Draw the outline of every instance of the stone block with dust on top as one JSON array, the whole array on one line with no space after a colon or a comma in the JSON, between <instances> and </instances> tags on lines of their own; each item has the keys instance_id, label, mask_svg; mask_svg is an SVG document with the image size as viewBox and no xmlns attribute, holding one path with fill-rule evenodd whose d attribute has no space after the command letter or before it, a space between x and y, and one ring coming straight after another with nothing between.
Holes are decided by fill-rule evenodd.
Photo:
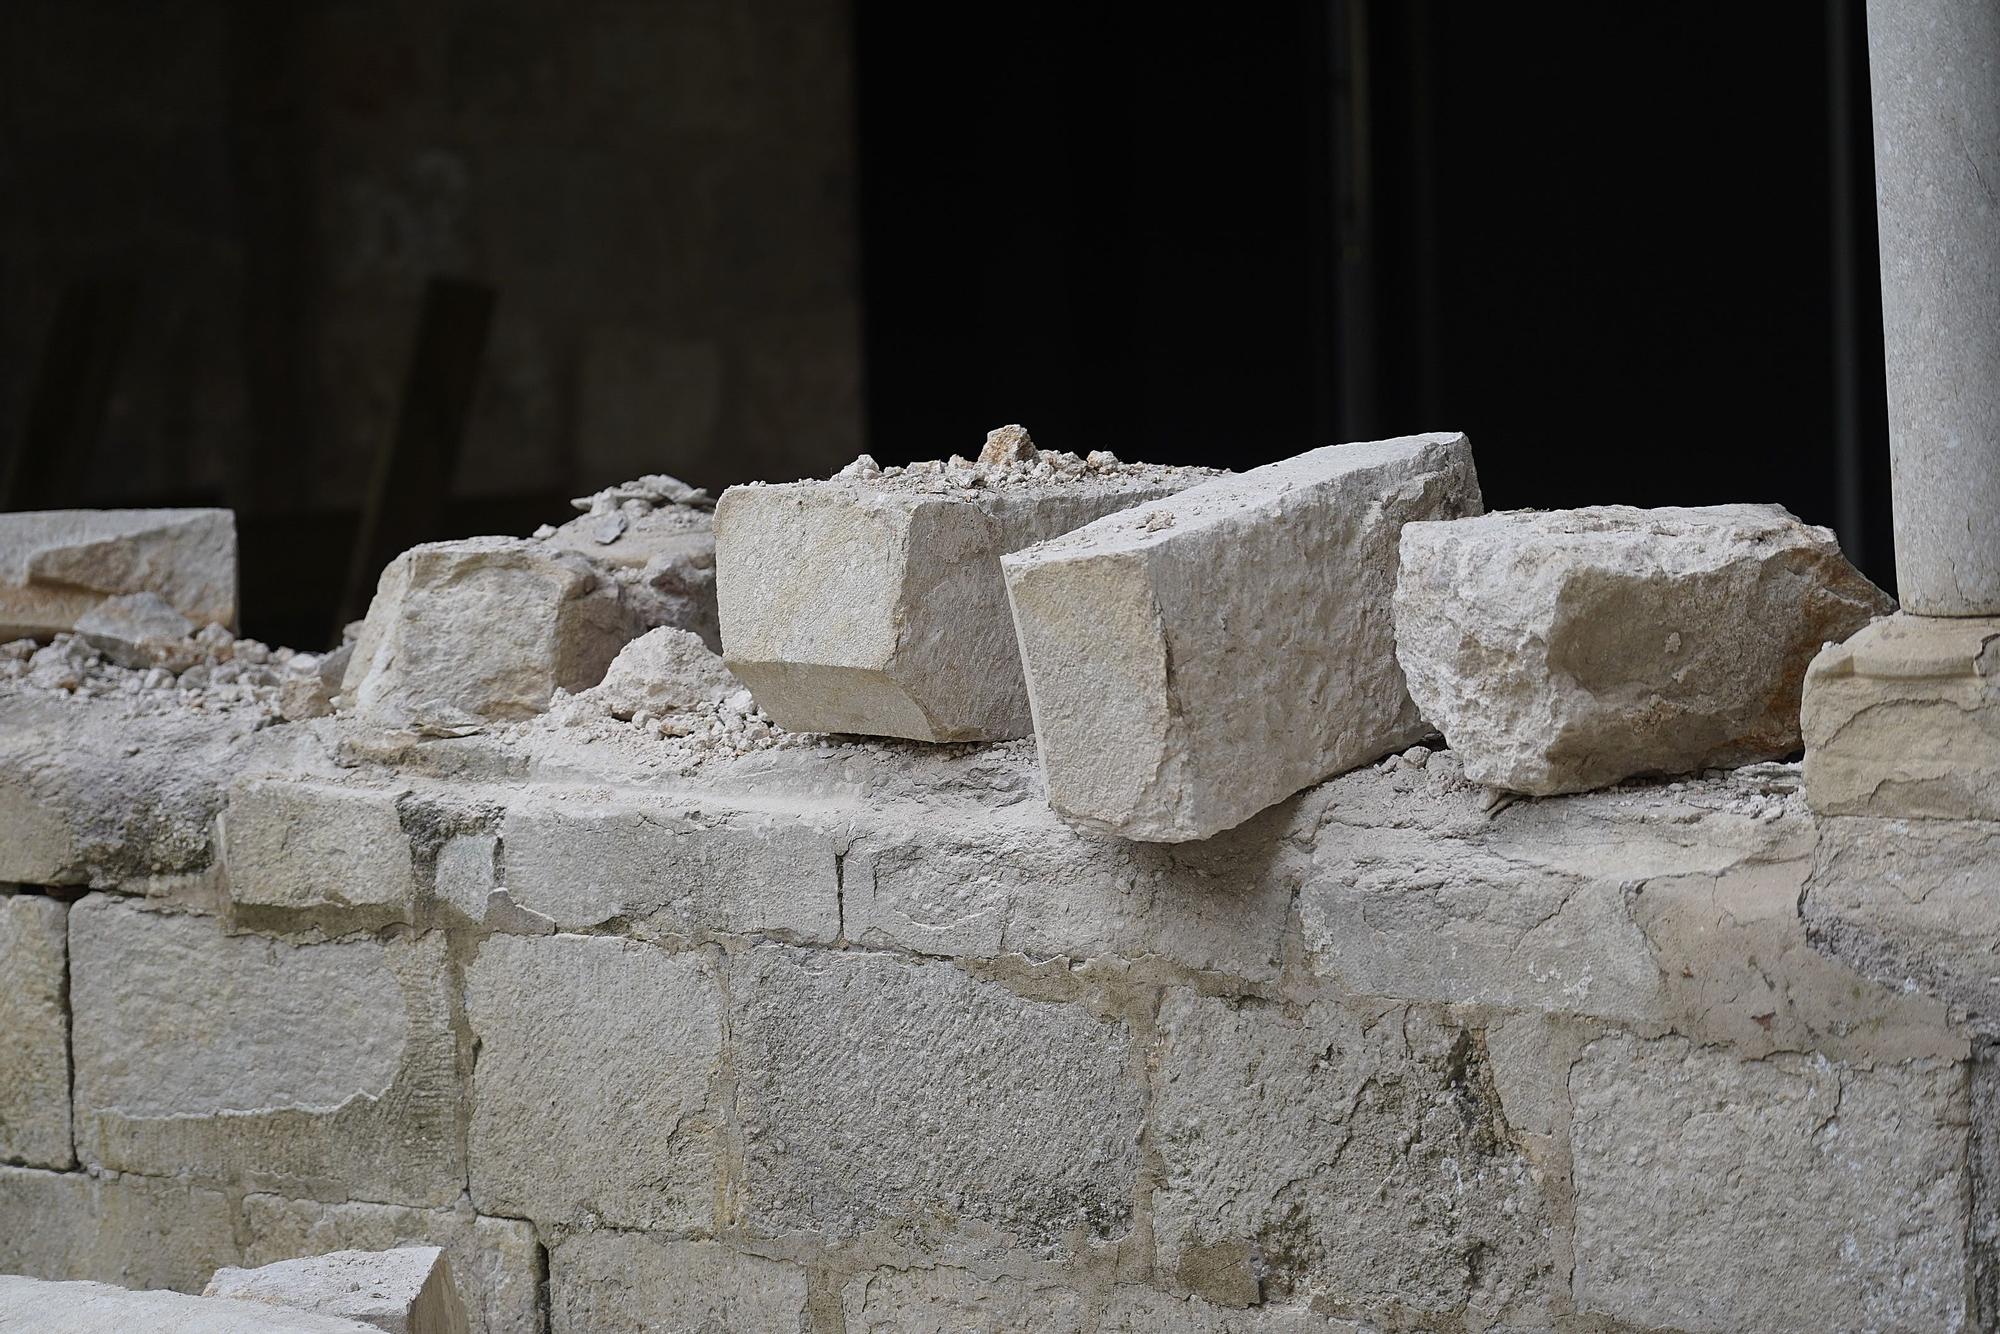
<instances>
[{"instance_id":1,"label":"stone block with dust on top","mask_svg":"<svg viewBox=\"0 0 2000 1334\"><path fill-rule=\"evenodd\" d=\"M1126 511L1003 559L1051 806L1073 821L1132 839L1169 842L1206 838L1331 775L1409 746L1428 735L1396 663L1390 616L1400 530L1407 522L1480 513L1482 506L1469 442L1463 434L1441 433L1327 447Z\"/></svg>"},{"instance_id":2,"label":"stone block with dust on top","mask_svg":"<svg viewBox=\"0 0 2000 1334\"><path fill-rule=\"evenodd\" d=\"M153 593L197 626L214 623L233 629L237 613L237 545L233 512L222 509L164 509L156 510L52 510L0 514L0 641L25 636L45 637L75 628L77 621L107 599L133 593Z\"/></svg>"},{"instance_id":3,"label":"stone block with dust on top","mask_svg":"<svg viewBox=\"0 0 2000 1334\"><path fill-rule=\"evenodd\" d=\"M257 1269L225 1268L217 1270L202 1296L257 1303L350 1320L393 1334L468 1334L467 1318L442 1250L434 1246L412 1246L377 1252L350 1250L277 1262Z\"/></svg>"},{"instance_id":4,"label":"stone block with dust on top","mask_svg":"<svg viewBox=\"0 0 2000 1334\"><path fill-rule=\"evenodd\" d=\"M773 721L787 730L896 736L937 743L1025 737L1032 724L998 557L1122 509L1183 489L1214 475L1206 470L1123 464L1108 454L1076 455L1038 451L1018 426L994 432L980 459L879 470L866 456L834 480L734 487L723 494L717 508L717 572L725 661Z\"/></svg>"},{"instance_id":5,"label":"stone block with dust on top","mask_svg":"<svg viewBox=\"0 0 2000 1334\"><path fill-rule=\"evenodd\" d=\"M1808 661L1825 641L1843 639L1894 604L1844 559L1832 534L1769 504L1649 509L1622 506L1496 514L1458 523L1416 523L1404 530L1395 611L1398 657L1423 714L1442 730L1475 782L1535 795L1585 791L1638 775L1671 774L1783 758L1799 748L1800 691Z\"/></svg>"}]
</instances>

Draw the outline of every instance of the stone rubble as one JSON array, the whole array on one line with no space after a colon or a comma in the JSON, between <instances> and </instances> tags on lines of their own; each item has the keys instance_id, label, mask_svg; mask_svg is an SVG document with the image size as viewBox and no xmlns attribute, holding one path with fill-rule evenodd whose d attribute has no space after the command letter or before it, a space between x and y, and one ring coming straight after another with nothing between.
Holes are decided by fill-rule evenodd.
<instances>
[{"instance_id":1,"label":"stone rubble","mask_svg":"<svg viewBox=\"0 0 2000 1334\"><path fill-rule=\"evenodd\" d=\"M57 633L46 645L27 638L0 644L0 685L58 698L118 701L135 713L159 715L186 710L207 713L245 713L271 721L294 716L285 709L286 687L296 676L317 679L322 657L238 637L214 623L178 640L148 637L118 642L116 661L82 634Z\"/></svg>"},{"instance_id":2,"label":"stone rubble","mask_svg":"<svg viewBox=\"0 0 2000 1334\"><path fill-rule=\"evenodd\" d=\"M442 1248L418 1245L379 1252L348 1250L278 1262L254 1269L226 1267L215 1272L202 1297L254 1303L351 1321L390 1334L468 1334L468 1322Z\"/></svg>"},{"instance_id":3,"label":"stone rubble","mask_svg":"<svg viewBox=\"0 0 2000 1334\"><path fill-rule=\"evenodd\" d=\"M1569 511L1504 513L1452 523L1416 523L1404 529L1395 602L1396 652L1418 706L1463 758L1469 777L1490 786L1535 795L1590 790L1636 775L1677 773L1786 757L1800 748L1799 699L1807 662L1825 641L1843 639L1894 605L1845 560L1829 530L1807 526L1776 505L1646 509L1610 506Z\"/></svg>"},{"instance_id":4,"label":"stone rubble","mask_svg":"<svg viewBox=\"0 0 2000 1334\"><path fill-rule=\"evenodd\" d=\"M153 593L196 624L237 624L237 557L234 512L220 509L160 510L71 510L0 513L0 640L21 636L43 637L74 629L79 618L108 598L124 594Z\"/></svg>"}]
</instances>

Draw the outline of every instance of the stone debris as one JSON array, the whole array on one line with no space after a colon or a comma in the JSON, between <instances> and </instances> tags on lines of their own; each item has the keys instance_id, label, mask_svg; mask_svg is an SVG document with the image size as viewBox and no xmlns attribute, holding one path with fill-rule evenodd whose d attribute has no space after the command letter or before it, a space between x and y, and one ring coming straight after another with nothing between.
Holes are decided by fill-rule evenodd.
<instances>
[{"instance_id":1,"label":"stone debris","mask_svg":"<svg viewBox=\"0 0 2000 1334\"><path fill-rule=\"evenodd\" d=\"M0 513L0 639L22 636L45 637L75 628L79 618L106 599L130 593L153 593L196 624L214 623L234 627L237 614L237 553L233 512L220 509L71 510Z\"/></svg>"},{"instance_id":2,"label":"stone debris","mask_svg":"<svg viewBox=\"0 0 2000 1334\"><path fill-rule=\"evenodd\" d=\"M182 671L198 657L193 638L197 627L154 592L119 595L105 600L77 619L76 634L117 665L138 670L159 665Z\"/></svg>"},{"instance_id":3,"label":"stone debris","mask_svg":"<svg viewBox=\"0 0 2000 1334\"><path fill-rule=\"evenodd\" d=\"M1032 450L1024 431L1014 440L1003 427L991 452L1014 462L926 462L869 473L856 466L834 480L731 487L717 508L717 564L725 659L765 712L787 730L895 736L934 742L1006 739L1027 735L1032 725L997 557L1004 553L1217 476L1212 470L1104 463L1094 467L1072 454Z\"/></svg>"},{"instance_id":4,"label":"stone debris","mask_svg":"<svg viewBox=\"0 0 2000 1334\"><path fill-rule=\"evenodd\" d=\"M1170 842L1206 838L1321 779L1421 741L1431 733L1411 702L1396 662L1389 616L1399 532L1406 522L1479 513L1481 503L1468 440L1461 434L1434 434L1324 448L1129 510L1002 559L1052 806L1078 823L1128 838Z\"/></svg>"},{"instance_id":5,"label":"stone debris","mask_svg":"<svg viewBox=\"0 0 2000 1334\"><path fill-rule=\"evenodd\" d=\"M1845 560L1829 530L1807 526L1776 505L1646 509L1617 506L1550 512L1512 512L1452 523L1417 523L1405 528L1395 602L1397 654L1423 715L1442 730L1475 782L1535 796L1589 790L1635 775L1669 774L1783 758L1800 748L1799 701L1807 662L1824 641L1844 638L1894 605Z\"/></svg>"},{"instance_id":6,"label":"stone debris","mask_svg":"<svg viewBox=\"0 0 2000 1334\"><path fill-rule=\"evenodd\" d=\"M0 1330L37 1334L380 1334L381 1327L335 1317L196 1297L168 1291L132 1291L97 1282L45 1281L0 1274Z\"/></svg>"},{"instance_id":7,"label":"stone debris","mask_svg":"<svg viewBox=\"0 0 2000 1334\"><path fill-rule=\"evenodd\" d=\"M412 1246L377 1252L350 1250L278 1262L254 1269L224 1267L216 1272L202 1296L258 1303L352 1321L391 1334L468 1334L467 1318L441 1247Z\"/></svg>"},{"instance_id":8,"label":"stone debris","mask_svg":"<svg viewBox=\"0 0 2000 1334\"><path fill-rule=\"evenodd\" d=\"M1897 615L1870 624L1842 643L1828 645L1813 659L1805 678L1802 720L1806 750L1806 792L1815 809L1832 814L2000 821L2000 618Z\"/></svg>"},{"instance_id":9,"label":"stone debris","mask_svg":"<svg viewBox=\"0 0 2000 1334\"><path fill-rule=\"evenodd\" d=\"M620 721L710 711L740 689L720 658L692 632L672 627L659 627L628 643L614 659L601 682L583 695Z\"/></svg>"},{"instance_id":10,"label":"stone debris","mask_svg":"<svg viewBox=\"0 0 2000 1334\"><path fill-rule=\"evenodd\" d=\"M989 432L978 459L979 464L989 467L1031 466L1039 461L1041 456L1025 428L1017 424L1011 424Z\"/></svg>"},{"instance_id":11,"label":"stone debris","mask_svg":"<svg viewBox=\"0 0 2000 1334\"><path fill-rule=\"evenodd\" d=\"M292 716L283 706L287 684L298 674L318 674L322 657L239 638L214 624L181 639L113 640L123 661L114 660L82 634L58 634L46 645L27 638L0 644L0 689L22 689L36 694L125 702L138 713L159 714L185 710L257 714L269 721Z\"/></svg>"}]
</instances>

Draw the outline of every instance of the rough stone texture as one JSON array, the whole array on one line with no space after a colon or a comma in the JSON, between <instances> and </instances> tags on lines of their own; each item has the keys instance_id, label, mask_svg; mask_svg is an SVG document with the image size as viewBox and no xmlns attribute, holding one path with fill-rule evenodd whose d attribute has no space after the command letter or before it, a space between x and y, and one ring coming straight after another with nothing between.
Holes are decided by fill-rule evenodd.
<instances>
[{"instance_id":1,"label":"rough stone texture","mask_svg":"<svg viewBox=\"0 0 2000 1334\"><path fill-rule=\"evenodd\" d=\"M1924 1061L1869 1070L1787 1053L1752 1062L1672 1036L1652 1041L1615 1033L1588 1046L1571 1072L1576 1203L1576 1301L1579 1312L1609 1316L1646 1328L1812 1334L1834 1329L1960 1330L1966 1327L1965 1067Z\"/></svg>"},{"instance_id":2,"label":"rough stone texture","mask_svg":"<svg viewBox=\"0 0 2000 1334\"><path fill-rule=\"evenodd\" d=\"M700 1230L713 1226L723 1162L721 1089L722 1023L716 970L706 954L669 955L654 946L617 939L560 935L540 938L493 936L485 942L467 977L467 1012L479 1047L470 1131L471 1195L480 1212L529 1217L537 1221L638 1229Z\"/></svg>"},{"instance_id":3,"label":"rough stone texture","mask_svg":"<svg viewBox=\"0 0 2000 1334\"><path fill-rule=\"evenodd\" d=\"M202 1295L340 1318L393 1334L470 1334L467 1318L442 1250L429 1245L378 1251L345 1250L281 1261L257 1268L223 1268L216 1272Z\"/></svg>"},{"instance_id":4,"label":"rough stone texture","mask_svg":"<svg viewBox=\"0 0 2000 1334\"><path fill-rule=\"evenodd\" d=\"M2000 8L1957 0L1868 0L1867 21L1898 581L1906 611L1924 615L2000 616L2000 375L2000 147Z\"/></svg>"},{"instance_id":5,"label":"rough stone texture","mask_svg":"<svg viewBox=\"0 0 2000 1334\"><path fill-rule=\"evenodd\" d=\"M1963 1023L1986 1038L2000 1037L2000 980L1994 965L1994 943L2000 936L2000 824L1989 822L1910 821L1857 817L1822 819L1812 873L1800 911L1815 946L1889 988L1937 997Z\"/></svg>"},{"instance_id":6,"label":"rough stone texture","mask_svg":"<svg viewBox=\"0 0 2000 1334\"><path fill-rule=\"evenodd\" d=\"M66 906L60 901L29 894L9 895L0 888L0 1161L61 1169L72 1162L70 1116L68 1017L66 1007Z\"/></svg>"},{"instance_id":7,"label":"rough stone texture","mask_svg":"<svg viewBox=\"0 0 2000 1334\"><path fill-rule=\"evenodd\" d=\"M170 1288L198 1294L216 1268L241 1261L230 1199L221 1191L131 1174L92 1175L0 1167L0 1271L44 1279L88 1280L135 1288Z\"/></svg>"},{"instance_id":8,"label":"rough stone texture","mask_svg":"<svg viewBox=\"0 0 2000 1334\"><path fill-rule=\"evenodd\" d=\"M613 717L629 720L643 713L662 714L712 707L738 688L719 657L692 632L663 625L628 643L613 660L600 683L591 692Z\"/></svg>"},{"instance_id":9,"label":"rough stone texture","mask_svg":"<svg viewBox=\"0 0 2000 1334\"><path fill-rule=\"evenodd\" d=\"M672 626L694 633L712 652L721 652L715 581L715 541L708 497L673 478L656 475L574 502L590 512L559 527L542 539L552 548L576 552L607 573L636 623L647 627Z\"/></svg>"},{"instance_id":10,"label":"rough stone texture","mask_svg":"<svg viewBox=\"0 0 2000 1334\"><path fill-rule=\"evenodd\" d=\"M1466 437L1440 434L1326 448L1135 508L1003 559L1051 806L1083 824L1137 840L1180 841L1209 837L1322 778L1410 745L1428 735L1397 668L1390 613L1399 531L1406 522L1478 513L1482 505Z\"/></svg>"},{"instance_id":11,"label":"rough stone texture","mask_svg":"<svg viewBox=\"0 0 2000 1334\"><path fill-rule=\"evenodd\" d=\"M1089 1299L1060 1277L1039 1280L1010 1277L984 1278L959 1268L882 1268L850 1278L841 1291L841 1305L847 1334L921 1334L947 1330L960 1334L1082 1334L1088 1327Z\"/></svg>"},{"instance_id":12,"label":"rough stone texture","mask_svg":"<svg viewBox=\"0 0 2000 1334\"><path fill-rule=\"evenodd\" d=\"M1643 509L1622 506L1499 514L1452 524L1414 524L1404 530L1395 601L1396 651L1417 703L1480 783L1536 795L1589 790L1635 775L1671 774L1784 757L1798 749L1801 686L1807 664L1823 643L1848 636L1893 604L1843 558L1830 530L1806 526L1776 505Z\"/></svg>"},{"instance_id":13,"label":"rough stone texture","mask_svg":"<svg viewBox=\"0 0 2000 1334\"><path fill-rule=\"evenodd\" d=\"M904 490L856 479L733 488L723 494L716 512L718 588L726 663L775 722L789 731L876 734L936 742L1025 737L1033 728L998 558L1004 554L1178 489L1201 476L1052 481L1036 489L939 494Z\"/></svg>"},{"instance_id":14,"label":"rough stone texture","mask_svg":"<svg viewBox=\"0 0 2000 1334\"><path fill-rule=\"evenodd\" d=\"M43 637L75 628L78 620L110 596L154 592L197 625L212 623L234 628L237 609L236 539L233 512L219 509L159 510L61 510L0 513L0 641L26 635Z\"/></svg>"},{"instance_id":15,"label":"rough stone texture","mask_svg":"<svg viewBox=\"0 0 2000 1334\"><path fill-rule=\"evenodd\" d=\"M945 964L922 964L882 955L812 953L770 946L734 958L729 977L739 1116L744 1143L745 1217L750 1227L771 1236L811 1230L833 1239L892 1224L993 1228L1032 1247L1124 1234L1132 1220L1142 1103L1126 1027L1075 1007L1028 999Z\"/></svg>"},{"instance_id":16,"label":"rough stone texture","mask_svg":"<svg viewBox=\"0 0 2000 1334\"><path fill-rule=\"evenodd\" d=\"M1552 1262L1543 1187L1503 1119L1481 1035L1426 1012L1387 1004L1365 1008L1317 1002L1296 1019L1272 1004L1234 1004L1175 988L1162 1005L1152 1132L1164 1165L1154 1196L1154 1227L1165 1284L1226 1305L1246 1305L1262 1293L1326 1296L1343 1312L1388 1322L1461 1319L1472 1329L1545 1303Z\"/></svg>"},{"instance_id":17,"label":"rough stone texture","mask_svg":"<svg viewBox=\"0 0 2000 1334\"><path fill-rule=\"evenodd\" d=\"M76 632L116 664L135 669L161 665L177 670L194 662L196 647L187 641L199 628L157 593L147 592L121 595L104 600L76 620Z\"/></svg>"},{"instance_id":18,"label":"rough stone texture","mask_svg":"<svg viewBox=\"0 0 2000 1334\"><path fill-rule=\"evenodd\" d=\"M1921 617L1899 614L1868 626L1843 643L1829 645L1814 658L1806 676L1802 719L1805 739L1807 794L1815 809L1832 814L2000 820L2000 618Z\"/></svg>"},{"instance_id":19,"label":"rough stone texture","mask_svg":"<svg viewBox=\"0 0 2000 1334\"><path fill-rule=\"evenodd\" d=\"M839 893L835 843L831 834L794 814L711 810L629 794L610 799L587 792L550 792L534 795L509 809L503 827L503 885L514 903L572 931L619 920L664 934L692 937L705 932L780 933L829 942L839 933Z\"/></svg>"},{"instance_id":20,"label":"rough stone texture","mask_svg":"<svg viewBox=\"0 0 2000 1334\"><path fill-rule=\"evenodd\" d=\"M39 1334L111 1334L122 1331L144 1331L148 1334L379 1334L379 1327L345 1319L164 1292L135 1292L91 1282L51 1282L0 1275L0 1330L32 1330Z\"/></svg>"},{"instance_id":21,"label":"rough stone texture","mask_svg":"<svg viewBox=\"0 0 2000 1334\"><path fill-rule=\"evenodd\" d=\"M451 1025L451 990L441 937L294 945L256 936L226 936L215 919L148 912L125 901L93 895L70 909L77 1155L88 1165L221 1182L303 1196L361 1197L415 1205L449 1205L464 1187L464 1163L458 1132L458 1051Z\"/></svg>"},{"instance_id":22,"label":"rough stone texture","mask_svg":"<svg viewBox=\"0 0 2000 1334\"><path fill-rule=\"evenodd\" d=\"M465 1305L471 1334L538 1334L542 1327L538 1292L541 1262L533 1227L519 1220L481 1217L464 1204L453 1210L426 1210L358 1202L325 1204L254 1193L243 1200L245 1246L241 1264L252 1267L342 1249L382 1250L423 1245L442 1247L450 1263L452 1279Z\"/></svg>"},{"instance_id":23,"label":"rough stone texture","mask_svg":"<svg viewBox=\"0 0 2000 1334\"><path fill-rule=\"evenodd\" d=\"M394 789L345 787L309 782L254 778L233 785L219 825L230 900L240 908L304 912L341 925L375 926L415 920L418 887L410 840L403 830Z\"/></svg>"},{"instance_id":24,"label":"rough stone texture","mask_svg":"<svg viewBox=\"0 0 2000 1334\"><path fill-rule=\"evenodd\" d=\"M664 1239L637 1233L604 1230L568 1236L550 1249L550 1334L647 1334L660 1329L691 1334L736 1334L740 1331L789 1331L801 1329L807 1301L806 1271L794 1265L728 1250L713 1242Z\"/></svg>"}]
</instances>

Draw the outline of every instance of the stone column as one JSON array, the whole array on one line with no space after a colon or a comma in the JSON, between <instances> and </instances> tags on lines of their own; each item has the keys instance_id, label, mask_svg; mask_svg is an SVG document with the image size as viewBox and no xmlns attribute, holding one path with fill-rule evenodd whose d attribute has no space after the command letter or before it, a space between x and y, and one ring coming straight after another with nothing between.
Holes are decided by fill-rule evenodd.
<instances>
[{"instance_id":1,"label":"stone column","mask_svg":"<svg viewBox=\"0 0 2000 1334\"><path fill-rule=\"evenodd\" d=\"M1868 0L1867 11L1899 593L1905 612L1928 616L2000 616L2000 0Z\"/></svg>"}]
</instances>

